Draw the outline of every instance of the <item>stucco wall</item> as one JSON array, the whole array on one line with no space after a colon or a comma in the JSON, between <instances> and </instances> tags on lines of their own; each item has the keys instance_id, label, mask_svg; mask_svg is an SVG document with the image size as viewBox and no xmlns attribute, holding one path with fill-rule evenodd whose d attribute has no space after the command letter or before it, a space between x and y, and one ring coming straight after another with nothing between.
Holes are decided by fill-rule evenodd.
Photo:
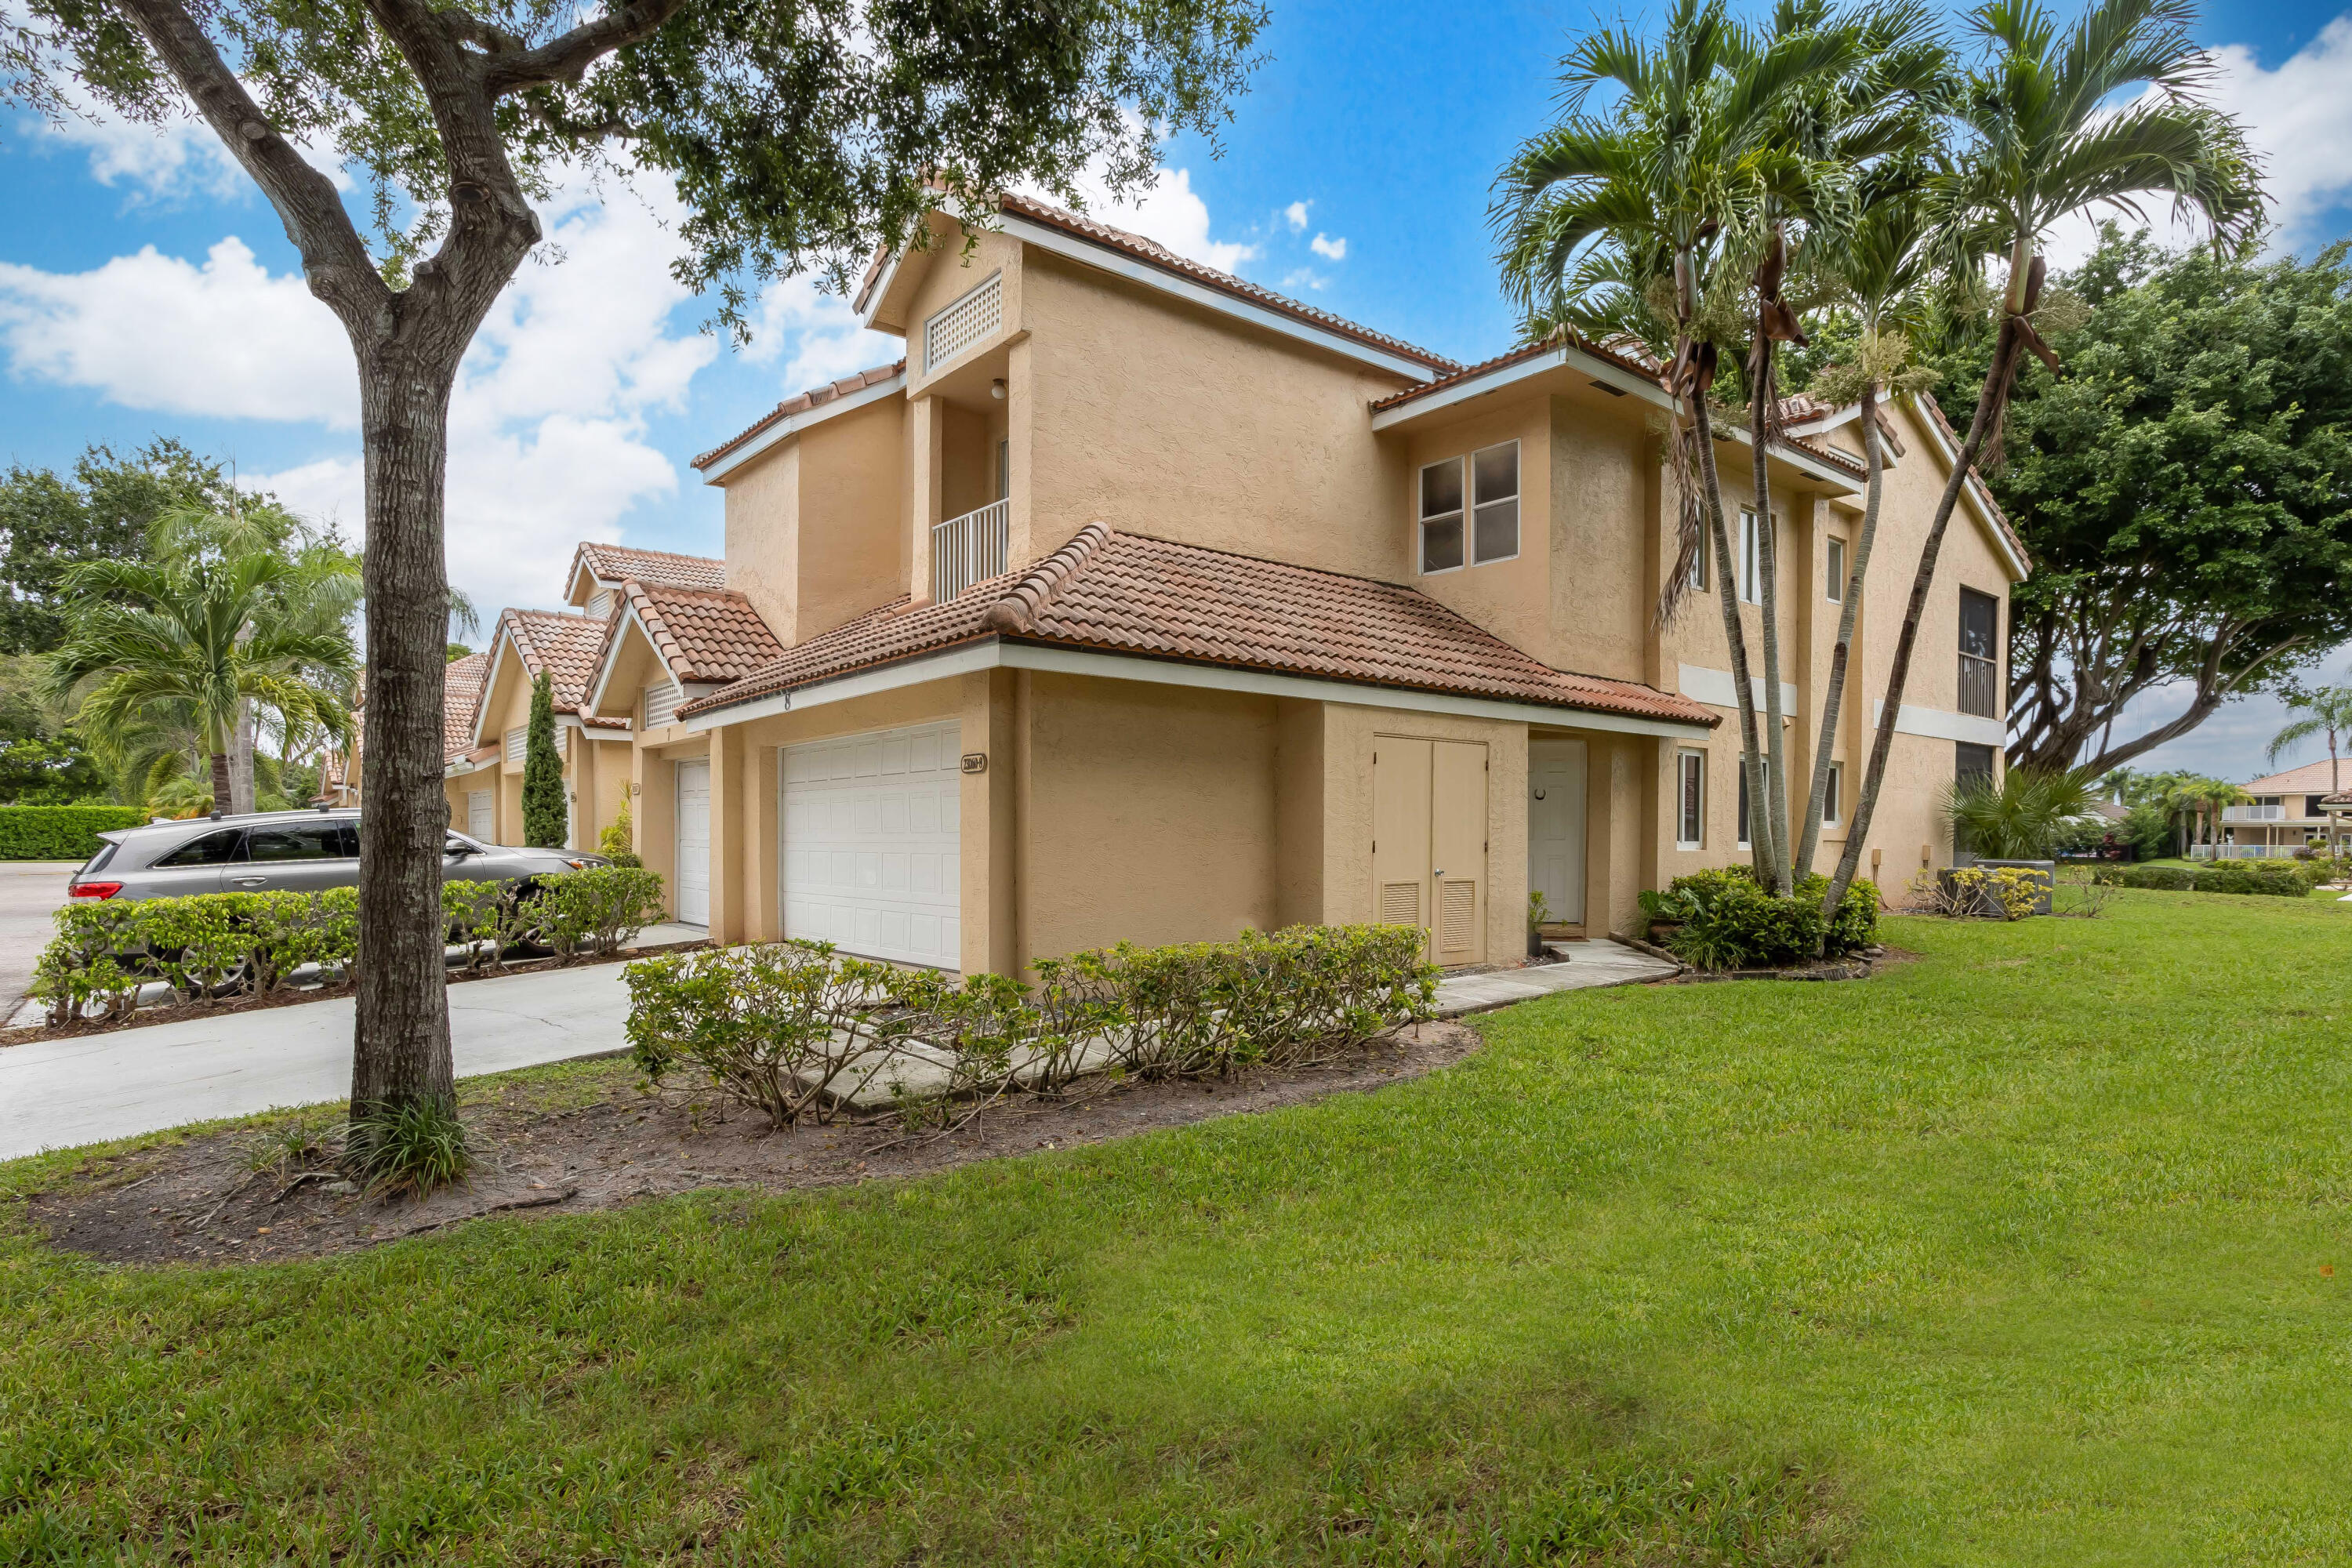
<instances>
[{"instance_id":1,"label":"stucco wall","mask_svg":"<svg viewBox=\"0 0 2352 1568\"><path fill-rule=\"evenodd\" d=\"M800 440L791 437L729 475L723 486L725 530L725 579L729 586L743 594L781 640L790 646L797 614Z\"/></svg>"},{"instance_id":2,"label":"stucco wall","mask_svg":"<svg viewBox=\"0 0 2352 1568\"><path fill-rule=\"evenodd\" d=\"M795 439L799 451L796 616L789 628L770 625L788 647L827 631L892 599L907 575L908 531L898 524L907 504L905 410L903 399L887 399L813 426Z\"/></svg>"}]
</instances>

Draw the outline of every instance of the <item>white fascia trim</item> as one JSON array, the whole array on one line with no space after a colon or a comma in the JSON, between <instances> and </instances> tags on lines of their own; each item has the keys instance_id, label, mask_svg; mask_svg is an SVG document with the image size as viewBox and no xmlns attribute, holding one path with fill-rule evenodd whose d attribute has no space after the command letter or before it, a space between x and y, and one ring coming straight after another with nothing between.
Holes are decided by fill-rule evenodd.
<instances>
[{"instance_id":1,"label":"white fascia trim","mask_svg":"<svg viewBox=\"0 0 2352 1568\"><path fill-rule=\"evenodd\" d=\"M596 576L583 555L576 554L574 568L565 588L565 603L573 603L573 595L577 594L582 577L586 576L592 585L601 585L605 581Z\"/></svg>"},{"instance_id":2,"label":"white fascia trim","mask_svg":"<svg viewBox=\"0 0 2352 1568\"><path fill-rule=\"evenodd\" d=\"M501 618L499 631L494 638L491 653L492 663L486 671L471 733L475 748L484 744L482 727L502 664L506 647L512 639Z\"/></svg>"},{"instance_id":3,"label":"white fascia trim","mask_svg":"<svg viewBox=\"0 0 2352 1568\"><path fill-rule=\"evenodd\" d=\"M1981 477L1972 475L1970 480L1962 484L1962 494L1981 531L1990 539L2014 582L2021 582L2031 574L2031 565L2011 544L2005 531L1999 527L1986 511L1977 490ZM1957 464L1960 449L1948 439L1941 421L1916 410L1917 423L1926 430L1943 459L1947 476Z\"/></svg>"},{"instance_id":4,"label":"white fascia trim","mask_svg":"<svg viewBox=\"0 0 2352 1568\"><path fill-rule=\"evenodd\" d=\"M1836 488L1847 495L1861 495L1866 490L1866 479L1847 471L1791 445L1775 445L1771 455L1810 478ZM1715 432L1717 440L1729 440L1744 447L1751 445L1750 433L1743 425L1727 428L1717 426Z\"/></svg>"},{"instance_id":5,"label":"white fascia trim","mask_svg":"<svg viewBox=\"0 0 2352 1568\"><path fill-rule=\"evenodd\" d=\"M453 778L464 776L482 770L489 765L488 761L478 762L462 759L445 765L445 777Z\"/></svg>"},{"instance_id":6,"label":"white fascia trim","mask_svg":"<svg viewBox=\"0 0 2352 1568\"><path fill-rule=\"evenodd\" d=\"M688 719L684 724L692 732L997 667L1383 709L1478 718L1571 729L1696 740L1711 732L1704 724L1371 686L1322 679L1177 663L1150 658L997 641L902 663Z\"/></svg>"},{"instance_id":7,"label":"white fascia trim","mask_svg":"<svg viewBox=\"0 0 2352 1568\"><path fill-rule=\"evenodd\" d=\"M1736 710L1738 704L1737 685L1730 671L1683 663L1677 663L1677 687L1680 694L1711 706ZM1756 711L1761 714L1767 710L1768 689L1762 677L1750 676L1751 700ZM1800 700L1797 687L1791 682L1782 681L1782 706L1784 716L1798 716Z\"/></svg>"},{"instance_id":8,"label":"white fascia trim","mask_svg":"<svg viewBox=\"0 0 2352 1568\"><path fill-rule=\"evenodd\" d=\"M801 414L783 417L733 451L715 460L701 470L704 484L714 485L740 467L784 440L817 424L902 393L907 384L907 372L902 371L884 381L811 408Z\"/></svg>"},{"instance_id":9,"label":"white fascia trim","mask_svg":"<svg viewBox=\"0 0 2352 1568\"><path fill-rule=\"evenodd\" d=\"M624 603L623 626L607 641L604 658L600 663L586 705L592 710L600 709L627 630L632 626L647 644L674 683L677 679L659 647L643 626L633 603Z\"/></svg>"},{"instance_id":10,"label":"white fascia trim","mask_svg":"<svg viewBox=\"0 0 2352 1568\"><path fill-rule=\"evenodd\" d=\"M2005 720L1962 714L1904 702L1898 709L1895 729L1897 732L1921 738L1989 745L1998 750L2005 748L2008 737ZM1870 723L1874 731L1881 721L1885 699L1873 699L1870 707Z\"/></svg>"},{"instance_id":11,"label":"white fascia trim","mask_svg":"<svg viewBox=\"0 0 2352 1568\"><path fill-rule=\"evenodd\" d=\"M1655 382L1638 376L1566 344L1526 360L1496 368L1406 404L1373 414L1371 426L1376 433L1425 415L1505 389L1517 383L1558 369L1573 369L1590 378L1664 409L1673 402Z\"/></svg>"},{"instance_id":12,"label":"white fascia trim","mask_svg":"<svg viewBox=\"0 0 2352 1568\"><path fill-rule=\"evenodd\" d=\"M856 312L861 325L868 330L878 330L874 327L875 319L895 279L896 273L911 247L907 247L894 253L889 258L866 296L865 303Z\"/></svg>"},{"instance_id":13,"label":"white fascia trim","mask_svg":"<svg viewBox=\"0 0 2352 1568\"><path fill-rule=\"evenodd\" d=\"M1247 300L1064 232L1008 213L1003 219L1005 232L1040 248L1181 298L1202 307L1417 381L1429 382L1444 373L1419 361L1394 354L1289 315L1255 305Z\"/></svg>"}]
</instances>

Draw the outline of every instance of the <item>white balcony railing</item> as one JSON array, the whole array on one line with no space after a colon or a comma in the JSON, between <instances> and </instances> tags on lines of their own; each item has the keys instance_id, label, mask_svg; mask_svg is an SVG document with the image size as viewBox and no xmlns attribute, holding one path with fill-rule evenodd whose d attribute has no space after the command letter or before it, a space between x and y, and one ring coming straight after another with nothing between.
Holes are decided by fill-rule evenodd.
<instances>
[{"instance_id":1,"label":"white balcony railing","mask_svg":"<svg viewBox=\"0 0 2352 1568\"><path fill-rule=\"evenodd\" d=\"M932 590L934 601L944 602L980 582L1006 571L1010 501L1002 500L934 526L931 531Z\"/></svg>"},{"instance_id":2,"label":"white balcony railing","mask_svg":"<svg viewBox=\"0 0 2352 1568\"><path fill-rule=\"evenodd\" d=\"M2292 859L2300 845L2225 845L2219 846L2220 859ZM2189 858L2194 860L2208 860L2216 858L2216 847L2209 844L2197 844L2189 847Z\"/></svg>"},{"instance_id":3,"label":"white balcony railing","mask_svg":"<svg viewBox=\"0 0 2352 1568\"><path fill-rule=\"evenodd\" d=\"M2287 809L2283 804L2252 804L2224 806L2221 820L2228 822L2279 821L2287 819Z\"/></svg>"}]
</instances>

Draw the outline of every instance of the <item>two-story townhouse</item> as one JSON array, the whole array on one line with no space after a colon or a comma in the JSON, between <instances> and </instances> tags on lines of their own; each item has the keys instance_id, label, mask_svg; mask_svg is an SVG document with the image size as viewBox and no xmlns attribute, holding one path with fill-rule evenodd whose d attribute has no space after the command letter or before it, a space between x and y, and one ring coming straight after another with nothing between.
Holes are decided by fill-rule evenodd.
<instances>
[{"instance_id":1,"label":"two-story townhouse","mask_svg":"<svg viewBox=\"0 0 2352 1568\"><path fill-rule=\"evenodd\" d=\"M1545 345L1465 368L1056 208L1007 196L1001 227L879 259L856 301L868 326L906 338L907 359L797 397L697 461L726 498L725 586L750 614L679 661L643 617L616 619L585 704L592 718L635 721L638 849L722 939L809 935L889 959L1005 973L1085 945L1228 936L1242 926L1391 919L1422 925L1445 964L1515 957L1530 887L1570 926L1597 933L1632 925L1641 888L1742 855L1737 741L1717 593L1760 629L1753 568L1724 584L1706 568L1668 626L1653 611L1675 557L1675 499L1654 366L1579 342ZM1939 795L1957 775L1998 770L2005 600L2025 561L1990 497L1974 487L1948 542L1866 865L1895 884L1950 854ZM1794 405L1792 438L1770 454L1790 709L1817 713L1864 486L1853 412ZM1955 442L1927 402L1885 412L1894 461L1839 733L1835 855L1919 545ZM1744 437L1719 452L1733 504L1747 494ZM726 680L755 642L754 624L778 651ZM1800 744L1790 759L1799 795L1811 763ZM649 706L662 680L682 699L670 712Z\"/></svg>"},{"instance_id":2,"label":"two-story townhouse","mask_svg":"<svg viewBox=\"0 0 2352 1568\"><path fill-rule=\"evenodd\" d=\"M2243 787L2252 799L2244 804L2226 806L2221 811L2219 853L2222 858L2288 858L2313 841L2336 837L2341 811L2331 813L2324 803L2347 782L2352 782L2352 764L2323 760L2248 782ZM2211 858L2215 852L2214 845L2193 845L2190 851L2193 858Z\"/></svg>"},{"instance_id":3,"label":"two-story townhouse","mask_svg":"<svg viewBox=\"0 0 2352 1568\"><path fill-rule=\"evenodd\" d=\"M568 812L564 847L593 849L598 828L618 811L623 786L633 772L632 740L626 721L601 720L580 710L595 662L609 635L611 618L577 612L504 608L489 647L482 653L478 689L467 717L464 751L453 750L444 767L451 825L487 842L524 844L521 800L530 710L534 684L543 671L551 679L557 752L562 764ZM445 728L456 724L456 689L445 684Z\"/></svg>"}]
</instances>

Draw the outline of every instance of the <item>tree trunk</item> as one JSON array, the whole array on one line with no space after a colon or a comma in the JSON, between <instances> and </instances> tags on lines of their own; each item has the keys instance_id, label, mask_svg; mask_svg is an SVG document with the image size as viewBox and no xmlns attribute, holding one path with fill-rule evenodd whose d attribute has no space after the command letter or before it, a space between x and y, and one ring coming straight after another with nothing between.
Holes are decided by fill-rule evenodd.
<instances>
[{"instance_id":1,"label":"tree trunk","mask_svg":"<svg viewBox=\"0 0 2352 1568\"><path fill-rule=\"evenodd\" d=\"M1742 741L1742 767L1748 784L1750 845L1761 845L1756 825L1763 811L1761 761L1748 656L1737 599L1737 578L1722 504L1706 387L1700 385L1692 394L1693 415L1706 515L1717 562L1717 590L1723 618Z\"/></svg>"},{"instance_id":2,"label":"tree trunk","mask_svg":"<svg viewBox=\"0 0 2352 1568\"><path fill-rule=\"evenodd\" d=\"M230 758L226 751L213 750L209 752L213 806L215 813L226 813L232 810L231 805L232 781Z\"/></svg>"},{"instance_id":3,"label":"tree trunk","mask_svg":"<svg viewBox=\"0 0 2352 1568\"><path fill-rule=\"evenodd\" d=\"M1849 580L1845 585L1838 631L1832 650L1820 728L1815 739L1813 763L1797 866L1810 870L1816 856L1851 651L1883 491L1883 452L1875 413L1875 386L1865 384L1860 398L1860 415L1866 468L1865 503L1862 525L1853 543Z\"/></svg>"},{"instance_id":4,"label":"tree trunk","mask_svg":"<svg viewBox=\"0 0 2352 1568\"><path fill-rule=\"evenodd\" d=\"M457 354L446 354L445 366L421 364L396 343L362 359L362 390L367 523L363 566L368 611L364 706L369 719L362 762L360 924L352 1115L362 1121L383 1107L419 1102L455 1104L440 899L446 811L441 748L446 606L444 505L447 411Z\"/></svg>"},{"instance_id":5,"label":"tree trunk","mask_svg":"<svg viewBox=\"0 0 2352 1568\"><path fill-rule=\"evenodd\" d=\"M1770 508L1769 469L1772 344L1759 318L1751 358L1750 414L1752 475L1761 595L1763 680L1765 685L1765 745L1769 763L1765 769L1764 833L1755 839L1760 849L1769 841L1765 885L1774 894L1787 894L1802 870L1790 858L1787 808L1785 720L1780 674L1776 528Z\"/></svg>"},{"instance_id":6,"label":"tree trunk","mask_svg":"<svg viewBox=\"0 0 2352 1568\"><path fill-rule=\"evenodd\" d=\"M236 721L230 738L230 811L240 814L254 812L257 808L255 776L256 724L251 699L242 699L239 703Z\"/></svg>"},{"instance_id":7,"label":"tree trunk","mask_svg":"<svg viewBox=\"0 0 2352 1568\"><path fill-rule=\"evenodd\" d=\"M1865 775L1857 797L1844 848L1826 894L1825 908L1834 912L1854 878L1889 761L1895 725L1945 534L1988 433L1997 421L2000 405L2005 403L2020 348L2014 316L2004 316L1982 395L1934 515L1921 553L1882 702Z\"/></svg>"}]
</instances>

